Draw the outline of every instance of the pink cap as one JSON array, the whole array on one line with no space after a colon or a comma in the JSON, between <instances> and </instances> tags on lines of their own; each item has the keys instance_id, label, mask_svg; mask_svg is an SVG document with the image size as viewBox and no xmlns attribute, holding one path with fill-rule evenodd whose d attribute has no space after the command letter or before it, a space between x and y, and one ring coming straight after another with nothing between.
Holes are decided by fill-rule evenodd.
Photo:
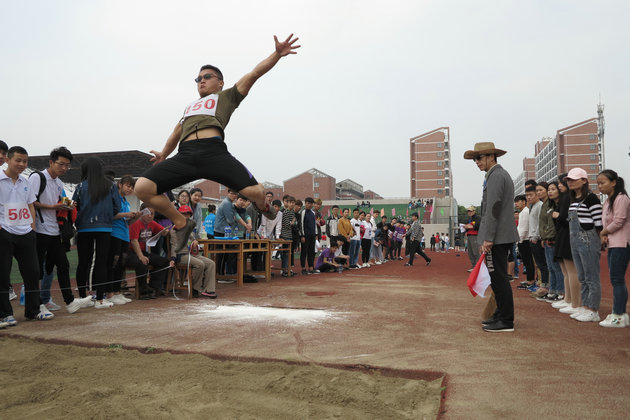
<instances>
[{"instance_id":1,"label":"pink cap","mask_svg":"<svg viewBox=\"0 0 630 420\"><path fill-rule=\"evenodd\" d=\"M572 168L568 173L566 177L566 178L574 180L577 180L585 178L586 180L588 177L587 173L584 169L580 168Z\"/></svg>"}]
</instances>

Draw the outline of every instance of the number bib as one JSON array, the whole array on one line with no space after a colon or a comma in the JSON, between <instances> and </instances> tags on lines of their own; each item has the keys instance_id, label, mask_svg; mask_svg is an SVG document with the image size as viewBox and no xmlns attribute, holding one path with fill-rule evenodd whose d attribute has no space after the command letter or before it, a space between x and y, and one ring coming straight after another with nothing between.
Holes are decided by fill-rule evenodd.
<instances>
[{"instance_id":1,"label":"number bib","mask_svg":"<svg viewBox=\"0 0 630 420\"><path fill-rule=\"evenodd\" d=\"M24 203L8 203L4 205L5 224L8 226L19 226L30 225L33 221L29 207Z\"/></svg>"},{"instance_id":2,"label":"number bib","mask_svg":"<svg viewBox=\"0 0 630 420\"><path fill-rule=\"evenodd\" d=\"M188 106L186 108L182 120L188 117L198 115L204 115L215 116L219 97L218 94L212 94L205 97L199 99L193 102Z\"/></svg>"}]
</instances>

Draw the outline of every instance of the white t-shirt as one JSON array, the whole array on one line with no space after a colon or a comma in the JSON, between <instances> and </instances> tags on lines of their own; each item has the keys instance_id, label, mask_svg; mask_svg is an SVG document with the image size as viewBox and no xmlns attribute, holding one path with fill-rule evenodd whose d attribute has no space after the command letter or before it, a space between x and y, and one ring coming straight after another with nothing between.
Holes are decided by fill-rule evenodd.
<instances>
[{"instance_id":1,"label":"white t-shirt","mask_svg":"<svg viewBox=\"0 0 630 420\"><path fill-rule=\"evenodd\" d=\"M360 234L360 230L361 222L357 219L352 218L350 221L352 228L353 226L354 232L355 233L351 238L351 240L355 240L358 241L361 239Z\"/></svg>"},{"instance_id":2,"label":"white t-shirt","mask_svg":"<svg viewBox=\"0 0 630 420\"><path fill-rule=\"evenodd\" d=\"M52 236L56 236L60 235L59 227L56 216L56 210L52 209L36 208L36 225L35 232ZM64 184L59 178L53 179L47 170L42 171L46 180L46 186L39 198L40 203L48 205L53 205L59 202L59 197L62 196ZM34 173L28 179L30 187L36 196L40 188L41 178L38 174Z\"/></svg>"},{"instance_id":3,"label":"white t-shirt","mask_svg":"<svg viewBox=\"0 0 630 420\"><path fill-rule=\"evenodd\" d=\"M364 226L364 234L363 239L366 239L371 240L373 236L372 228L372 224L369 222L365 220L360 223Z\"/></svg>"},{"instance_id":4,"label":"white t-shirt","mask_svg":"<svg viewBox=\"0 0 630 420\"><path fill-rule=\"evenodd\" d=\"M20 174L15 184L12 179L7 176L4 170L0 170L0 227L9 233L17 235L25 235L31 231L31 224L33 220L28 205L34 202L36 193L30 189L27 178Z\"/></svg>"}]
</instances>

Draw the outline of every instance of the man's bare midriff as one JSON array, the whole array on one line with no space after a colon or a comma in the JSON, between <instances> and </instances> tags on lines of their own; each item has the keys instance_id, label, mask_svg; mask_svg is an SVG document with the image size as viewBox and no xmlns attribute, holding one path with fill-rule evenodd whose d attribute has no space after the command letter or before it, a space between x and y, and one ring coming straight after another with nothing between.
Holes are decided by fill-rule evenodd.
<instances>
[{"instance_id":1,"label":"man's bare midriff","mask_svg":"<svg viewBox=\"0 0 630 420\"><path fill-rule=\"evenodd\" d=\"M205 128L197 131L197 132L192 133L185 139L183 141L195 140L199 139L215 137L222 137L222 133L219 129L212 127L208 127L210 128Z\"/></svg>"}]
</instances>

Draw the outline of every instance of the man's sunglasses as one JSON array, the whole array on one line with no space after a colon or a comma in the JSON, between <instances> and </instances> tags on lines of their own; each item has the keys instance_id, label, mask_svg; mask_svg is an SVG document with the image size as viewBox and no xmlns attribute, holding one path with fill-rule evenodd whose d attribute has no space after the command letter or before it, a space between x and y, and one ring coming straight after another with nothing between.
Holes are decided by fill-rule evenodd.
<instances>
[{"instance_id":1,"label":"man's sunglasses","mask_svg":"<svg viewBox=\"0 0 630 420\"><path fill-rule=\"evenodd\" d=\"M208 80L212 78L212 77L216 77L219 78L219 77L213 74L208 73L201 76L199 76L193 80L197 83L198 83L202 81L203 79Z\"/></svg>"}]
</instances>

